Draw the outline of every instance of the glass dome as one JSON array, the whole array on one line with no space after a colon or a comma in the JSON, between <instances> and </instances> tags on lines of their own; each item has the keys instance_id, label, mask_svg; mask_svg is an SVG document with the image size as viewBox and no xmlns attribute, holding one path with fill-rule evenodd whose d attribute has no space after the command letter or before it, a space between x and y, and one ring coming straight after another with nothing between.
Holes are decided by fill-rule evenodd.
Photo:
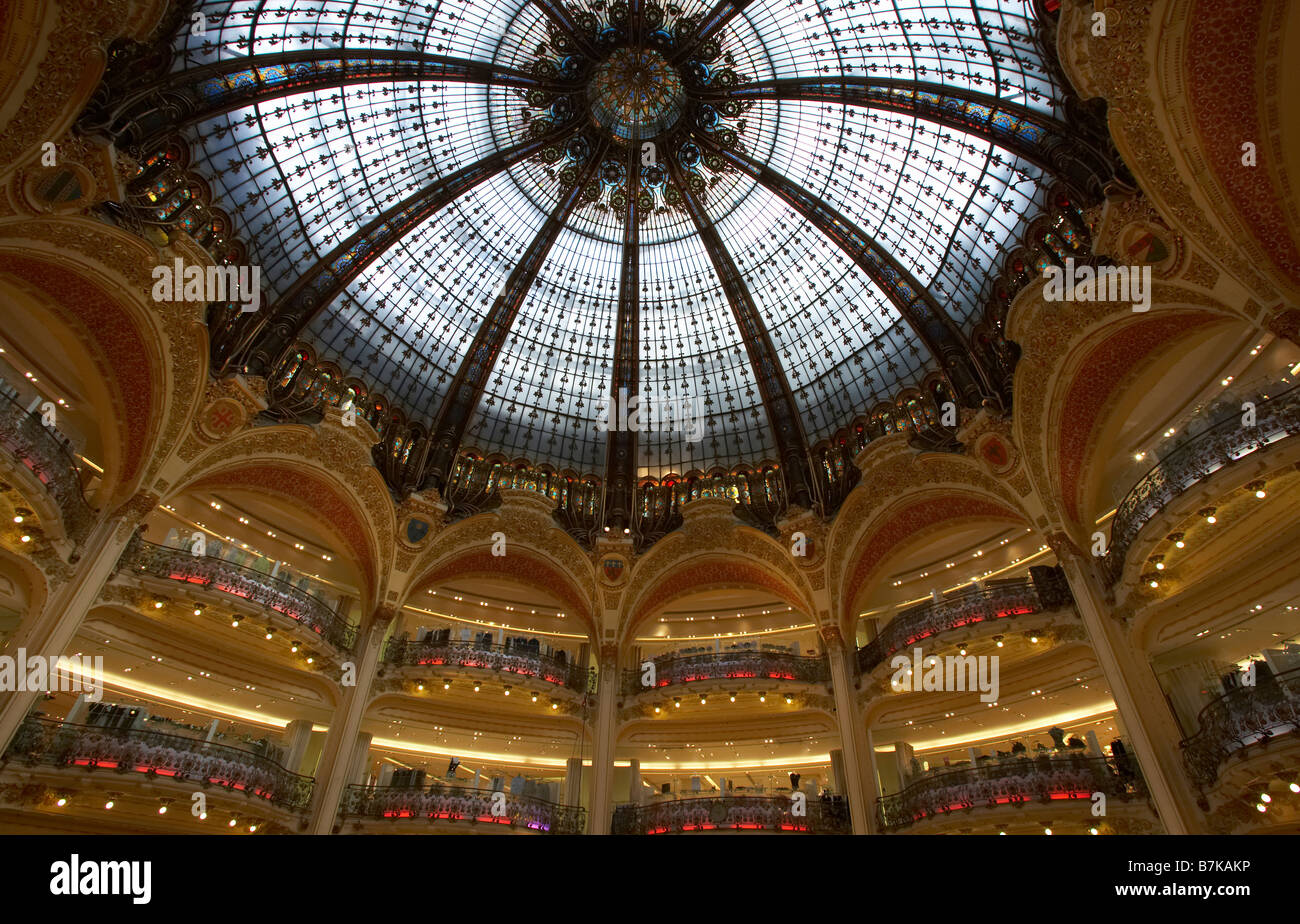
<instances>
[{"instance_id":1,"label":"glass dome","mask_svg":"<svg viewBox=\"0 0 1300 924\"><path fill-rule=\"evenodd\" d=\"M207 29L178 36L177 71L225 66L214 94L247 79L259 90L187 127L196 162L251 251L273 298L283 298L308 269L427 189L455 187L456 195L379 246L350 248L329 270L356 265L296 334L411 418L434 429L453 399L472 401L460 447L592 473L605 469L608 440L598 418L619 383L658 402L694 402L703 414L697 435L678 428L640 433L636 464L641 477L779 459L775 406L793 407L806 445L825 437L940 367L930 338L906 309L915 285L967 332L976 319L990 274L1043 203L1048 177L1007 137L1034 134L1032 118L1001 124L1009 110L1058 119L1061 94L1033 41L1033 9L1025 2L903 0L834 6L768 1L681 4L352 0L274 3L234 0L205 6ZM337 60L455 59L457 66L291 86L304 59L318 69ZM955 106L971 131L925 113ZM282 70L254 69L250 63L272 54L287 55ZM867 241L856 258L843 240ZM636 356L620 373L620 349Z\"/></svg>"}]
</instances>

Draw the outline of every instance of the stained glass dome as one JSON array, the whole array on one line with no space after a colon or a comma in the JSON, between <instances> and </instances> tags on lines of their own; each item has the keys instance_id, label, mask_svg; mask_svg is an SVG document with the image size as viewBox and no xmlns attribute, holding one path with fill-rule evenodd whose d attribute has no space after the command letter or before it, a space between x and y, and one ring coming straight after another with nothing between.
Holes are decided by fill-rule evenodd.
<instances>
[{"instance_id":1,"label":"stained glass dome","mask_svg":"<svg viewBox=\"0 0 1300 924\"><path fill-rule=\"evenodd\" d=\"M939 370L952 375L949 347L971 330L998 262L1042 207L1050 177L1032 149L1062 116L1059 87L1039 51L1032 5L1026 2L903 0L816 5L782 0L672 3L535 0L328 0L268 3L234 0L202 5L207 29L178 36L175 71L193 74L212 106L186 129L196 165L259 264L273 302L299 305L269 325L303 341L430 431L447 432L456 446L583 472L604 472L611 443L596 418L619 389L665 401L696 401L704 414L697 440L678 429L641 433L634 452L640 477L783 459Z\"/></svg>"}]
</instances>

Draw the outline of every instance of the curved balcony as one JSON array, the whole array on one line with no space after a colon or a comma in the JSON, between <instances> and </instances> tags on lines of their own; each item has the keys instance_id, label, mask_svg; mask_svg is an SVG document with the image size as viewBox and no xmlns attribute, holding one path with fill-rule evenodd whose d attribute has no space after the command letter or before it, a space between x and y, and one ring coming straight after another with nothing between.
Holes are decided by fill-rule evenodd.
<instances>
[{"instance_id":1,"label":"curved balcony","mask_svg":"<svg viewBox=\"0 0 1300 924\"><path fill-rule=\"evenodd\" d=\"M185 583L234 596L281 614L304 626L339 650L350 651L356 642L357 626L349 623L322 600L286 581L214 556L193 554L186 550L157 545L143 540L138 535L130 541L119 562L119 566L132 572Z\"/></svg>"},{"instance_id":2,"label":"curved balcony","mask_svg":"<svg viewBox=\"0 0 1300 924\"><path fill-rule=\"evenodd\" d=\"M145 730L69 724L53 719L30 717L23 723L3 757L4 762L60 768L83 768L88 771L110 770L120 774L136 773L185 782L219 786L297 813L308 810L315 779L292 772L271 759L255 752L193 738Z\"/></svg>"},{"instance_id":3,"label":"curved balcony","mask_svg":"<svg viewBox=\"0 0 1300 924\"><path fill-rule=\"evenodd\" d=\"M582 834L585 827L586 810L580 807L553 803L539 798L503 793L504 803L491 790L443 786L436 782L427 788L387 787L350 784L346 789L340 805L340 813L344 820L400 820L457 823L554 834ZM498 805L500 814L493 812Z\"/></svg>"},{"instance_id":4,"label":"curved balcony","mask_svg":"<svg viewBox=\"0 0 1300 924\"><path fill-rule=\"evenodd\" d=\"M67 443L57 432L43 425L40 414L28 412L7 392L0 381L0 443L42 483L61 514L64 534L77 546L82 543L94 525L96 515L84 497L74 454Z\"/></svg>"},{"instance_id":5,"label":"curved balcony","mask_svg":"<svg viewBox=\"0 0 1300 924\"><path fill-rule=\"evenodd\" d=\"M644 673L640 667L623 670L622 692L625 697L673 685L710 680L752 679L812 683L823 683L829 681L829 665L824 657L797 655L787 652L755 650L735 650L682 656L673 655L652 659L655 669L653 686L643 684Z\"/></svg>"},{"instance_id":6,"label":"curved balcony","mask_svg":"<svg viewBox=\"0 0 1300 924\"><path fill-rule=\"evenodd\" d=\"M1259 664L1256 684L1228 692L1205 707L1198 716L1198 732L1181 743L1184 762L1192 778L1203 787L1213 785L1218 778L1220 766L1235 752L1300 728L1300 668L1274 675Z\"/></svg>"},{"instance_id":7,"label":"curved balcony","mask_svg":"<svg viewBox=\"0 0 1300 924\"><path fill-rule=\"evenodd\" d=\"M729 831L733 832L754 831L815 834L850 834L851 825L847 804L842 801L806 800L804 814L795 814L796 807L789 793L774 795L716 796L671 800L642 805L630 804L616 806L611 829L612 834L650 834Z\"/></svg>"},{"instance_id":8,"label":"curved balcony","mask_svg":"<svg viewBox=\"0 0 1300 924\"><path fill-rule=\"evenodd\" d=\"M1144 475L1118 505L1111 525L1110 546L1105 562L1105 571L1111 582L1116 583L1122 575L1128 551L1143 527L1173 500L1220 469L1237 461L1255 451L1300 432L1300 387L1294 387L1284 393L1256 405L1256 427L1242 427L1239 412L1196 435L1161 460Z\"/></svg>"},{"instance_id":9,"label":"curved balcony","mask_svg":"<svg viewBox=\"0 0 1300 924\"><path fill-rule=\"evenodd\" d=\"M945 632L991 620L1002 619L1073 606L1073 599L1063 572L1059 567L1038 566L1030 569L1030 578L988 582L984 587L948 595L937 601L927 601L899 612L875 639L857 650L858 670L865 675L898 651Z\"/></svg>"},{"instance_id":10,"label":"curved balcony","mask_svg":"<svg viewBox=\"0 0 1300 924\"><path fill-rule=\"evenodd\" d=\"M589 671L577 662L557 654L546 654L523 647L511 647L493 643L450 640L435 641L414 641L403 638L389 638L384 654L384 664L394 667L442 667L478 669L525 678L534 678L555 685L581 691L588 688Z\"/></svg>"},{"instance_id":11,"label":"curved balcony","mask_svg":"<svg viewBox=\"0 0 1300 924\"><path fill-rule=\"evenodd\" d=\"M1130 754L1116 758L1090 757L1083 753L1010 758L973 767L941 770L914 781L898 793L881 797L877 803L877 819L882 831L898 830L928 818L974 808L1023 805L1032 802L1049 803L1060 800L1082 800L1087 804L1095 792L1104 793L1108 799L1127 801L1146 798L1147 792L1136 761Z\"/></svg>"}]
</instances>

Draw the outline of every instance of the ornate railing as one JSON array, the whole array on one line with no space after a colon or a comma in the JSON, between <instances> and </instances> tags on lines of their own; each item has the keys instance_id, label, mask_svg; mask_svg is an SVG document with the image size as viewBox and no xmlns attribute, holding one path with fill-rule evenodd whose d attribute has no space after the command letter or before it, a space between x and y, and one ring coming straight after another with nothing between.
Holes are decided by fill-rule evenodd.
<instances>
[{"instance_id":1,"label":"ornate railing","mask_svg":"<svg viewBox=\"0 0 1300 924\"><path fill-rule=\"evenodd\" d=\"M78 547L94 525L95 513L85 499L74 455L64 439L43 424L39 414L29 412L0 388L0 443L41 481L61 512L65 534Z\"/></svg>"},{"instance_id":2,"label":"ornate railing","mask_svg":"<svg viewBox=\"0 0 1300 924\"><path fill-rule=\"evenodd\" d=\"M1203 709L1198 718L1198 729L1195 735L1181 742L1184 762L1192 778L1203 786L1212 785L1218 778L1219 767L1232 753L1280 734L1300 729L1300 668L1278 674L1266 673L1262 665L1258 668L1255 686L1244 686L1221 696Z\"/></svg>"},{"instance_id":3,"label":"ornate railing","mask_svg":"<svg viewBox=\"0 0 1300 924\"><path fill-rule=\"evenodd\" d=\"M386 786L347 785L339 810L343 818L404 819L455 822L526 829L550 834L581 834L585 828L586 812L585 808L555 803L535 797L494 792L490 790L445 786L436 782L426 788L413 788Z\"/></svg>"},{"instance_id":4,"label":"ornate railing","mask_svg":"<svg viewBox=\"0 0 1300 924\"><path fill-rule=\"evenodd\" d=\"M1136 761L1130 754L1115 758L1095 757L1079 752L1006 759L977 766L938 771L915 780L898 793L884 796L877 800L877 818L882 830L892 830L908 826L919 820L973 808L1072 800L1089 801L1094 793L1103 793L1107 798L1127 801L1146 798L1147 792Z\"/></svg>"},{"instance_id":5,"label":"ornate railing","mask_svg":"<svg viewBox=\"0 0 1300 924\"><path fill-rule=\"evenodd\" d=\"M1163 458L1142 477L1117 507L1111 526L1109 551L1105 560L1106 573L1112 583L1118 581L1123 571L1128 550L1142 528L1174 499L1217 471L1251 452L1284 438L1300 433L1300 387L1294 387L1274 398L1257 403L1255 410L1256 426L1242 427L1240 413L1198 434Z\"/></svg>"},{"instance_id":6,"label":"ornate railing","mask_svg":"<svg viewBox=\"0 0 1300 924\"><path fill-rule=\"evenodd\" d=\"M146 730L69 724L53 719L30 717L20 727L3 758L4 762L19 762L31 766L78 767L93 770L111 770L121 774L136 773L205 785L218 785L293 811L304 811L308 809L315 779L291 771L269 758L253 752L213 742Z\"/></svg>"},{"instance_id":7,"label":"ornate railing","mask_svg":"<svg viewBox=\"0 0 1300 924\"><path fill-rule=\"evenodd\" d=\"M612 834L650 834L716 831L766 831L817 834L851 834L851 824L847 803L842 800L824 801L813 799L793 800L790 793L773 795L714 796L686 798L639 805L629 804L616 806L611 829Z\"/></svg>"},{"instance_id":8,"label":"ornate railing","mask_svg":"<svg viewBox=\"0 0 1300 924\"><path fill-rule=\"evenodd\" d=\"M1059 567L1035 566L1029 578L990 583L982 588L965 591L914 606L898 612L875 639L857 650L858 671L866 674L899 650L946 631L990 620L1036 613L1072 605L1073 599L1063 572Z\"/></svg>"},{"instance_id":9,"label":"ornate railing","mask_svg":"<svg viewBox=\"0 0 1300 924\"><path fill-rule=\"evenodd\" d=\"M187 550L161 546L143 540L138 535L131 540L120 559L119 566L135 572L196 585L235 596L277 612L306 626L337 649L350 651L355 644L357 628L322 600L288 582L217 557L193 554Z\"/></svg>"},{"instance_id":10,"label":"ornate railing","mask_svg":"<svg viewBox=\"0 0 1300 924\"><path fill-rule=\"evenodd\" d=\"M550 683L580 690L585 689L588 682L588 669L575 661L523 648L461 640L448 640L440 642L416 641L400 638L389 638L383 659L386 664L398 667L423 666L438 666L483 669L505 674L537 678Z\"/></svg>"},{"instance_id":11,"label":"ornate railing","mask_svg":"<svg viewBox=\"0 0 1300 924\"><path fill-rule=\"evenodd\" d=\"M829 681L829 665L824 657L799 655L786 652L755 650L733 650L689 655L669 655L649 660L654 665L653 683L647 683L651 673L640 666L624 670L622 676L622 693L626 696L674 685L706 680L752 679L816 683Z\"/></svg>"}]
</instances>

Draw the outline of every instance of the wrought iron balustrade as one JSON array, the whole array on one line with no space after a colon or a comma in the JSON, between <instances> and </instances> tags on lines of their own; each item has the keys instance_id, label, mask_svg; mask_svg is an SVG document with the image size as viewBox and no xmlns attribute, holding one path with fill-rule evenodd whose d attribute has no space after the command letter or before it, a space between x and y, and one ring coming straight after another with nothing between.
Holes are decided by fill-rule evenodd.
<instances>
[{"instance_id":1,"label":"wrought iron balustrade","mask_svg":"<svg viewBox=\"0 0 1300 924\"><path fill-rule=\"evenodd\" d=\"M1062 570L1058 567L1035 566L1028 578L990 583L983 587L924 602L899 612L872 641L858 649L857 662L860 673L868 673L896 652L943 632L986 621L1036 613L1072 605L1073 599Z\"/></svg>"},{"instance_id":2,"label":"wrought iron balustrade","mask_svg":"<svg viewBox=\"0 0 1300 924\"><path fill-rule=\"evenodd\" d=\"M615 807L611 830L613 834L654 834L717 831L766 831L817 834L851 834L851 822L847 802L841 799L827 801L808 799L796 803L789 793L771 795L738 795L693 797L642 804L623 804Z\"/></svg>"},{"instance_id":3,"label":"wrought iron balustrade","mask_svg":"<svg viewBox=\"0 0 1300 924\"><path fill-rule=\"evenodd\" d=\"M384 663L397 667L422 666L437 666L459 668L479 668L505 674L537 678L550 683L578 690L585 689L589 680L587 667L555 653L547 654L524 647L466 640L417 641L401 638L389 638L384 653Z\"/></svg>"},{"instance_id":4,"label":"wrought iron balustrade","mask_svg":"<svg viewBox=\"0 0 1300 924\"><path fill-rule=\"evenodd\" d=\"M1077 800L1089 801L1093 793L1102 792L1110 799L1125 801L1147 798L1147 791L1136 760L1129 754L1113 758L1087 756L1087 752L1065 752L1010 758L968 767L941 770L916 779L899 792L881 797L877 802L877 818L882 830L897 830L924 819L973 808L1041 802Z\"/></svg>"},{"instance_id":5,"label":"wrought iron balustrade","mask_svg":"<svg viewBox=\"0 0 1300 924\"><path fill-rule=\"evenodd\" d=\"M581 834L586 826L586 809L552 802L537 797L504 793L496 794L490 790L445 785L436 781L427 787L373 786L349 783L341 800L340 813L344 818L393 819L456 822L528 829L541 833L562 834Z\"/></svg>"},{"instance_id":6,"label":"wrought iron balustrade","mask_svg":"<svg viewBox=\"0 0 1300 924\"><path fill-rule=\"evenodd\" d=\"M193 554L188 550L156 545L137 536L130 541L118 565L133 572L195 585L235 596L279 613L307 627L339 650L351 651L355 643L357 628L322 600L289 582L214 556Z\"/></svg>"},{"instance_id":7,"label":"wrought iron balustrade","mask_svg":"<svg viewBox=\"0 0 1300 924\"><path fill-rule=\"evenodd\" d=\"M1142 528L1173 500L1220 469L1235 462L1259 449L1300 432L1300 387L1292 387L1286 392L1256 405L1256 426L1242 427L1239 413L1192 437L1163 458L1144 475L1118 505L1111 526L1109 550L1105 560L1105 571L1112 584L1121 578L1128 551Z\"/></svg>"},{"instance_id":8,"label":"wrought iron balustrade","mask_svg":"<svg viewBox=\"0 0 1300 924\"><path fill-rule=\"evenodd\" d=\"M0 388L0 443L40 480L61 512L65 534L76 546L80 546L94 525L96 515L84 497L76 459L68 444L57 432L45 426L40 415L27 410Z\"/></svg>"},{"instance_id":9,"label":"wrought iron balustrade","mask_svg":"<svg viewBox=\"0 0 1300 924\"><path fill-rule=\"evenodd\" d=\"M707 680L749 679L817 683L829 681L829 664L823 656L798 655L788 652L756 650L733 650L687 655L673 655L650 659L654 666L654 684L643 684L646 674L640 667L623 670L621 691L626 696L674 685Z\"/></svg>"},{"instance_id":10,"label":"wrought iron balustrade","mask_svg":"<svg viewBox=\"0 0 1300 924\"><path fill-rule=\"evenodd\" d=\"M140 729L114 728L64 723L56 719L29 717L20 727L2 759L7 763L113 771L123 774L135 773L224 787L299 813L308 809L315 779L291 771L268 757L244 749L188 737Z\"/></svg>"},{"instance_id":11,"label":"wrought iron balustrade","mask_svg":"<svg viewBox=\"0 0 1300 924\"><path fill-rule=\"evenodd\" d=\"M1205 707L1198 716L1198 732L1181 743L1184 763L1193 779L1202 786L1212 785L1218 778L1219 768L1234 752L1282 734L1300 729L1300 668L1277 674L1267 673L1261 664L1257 672L1255 685L1242 687L1224 694Z\"/></svg>"}]
</instances>

